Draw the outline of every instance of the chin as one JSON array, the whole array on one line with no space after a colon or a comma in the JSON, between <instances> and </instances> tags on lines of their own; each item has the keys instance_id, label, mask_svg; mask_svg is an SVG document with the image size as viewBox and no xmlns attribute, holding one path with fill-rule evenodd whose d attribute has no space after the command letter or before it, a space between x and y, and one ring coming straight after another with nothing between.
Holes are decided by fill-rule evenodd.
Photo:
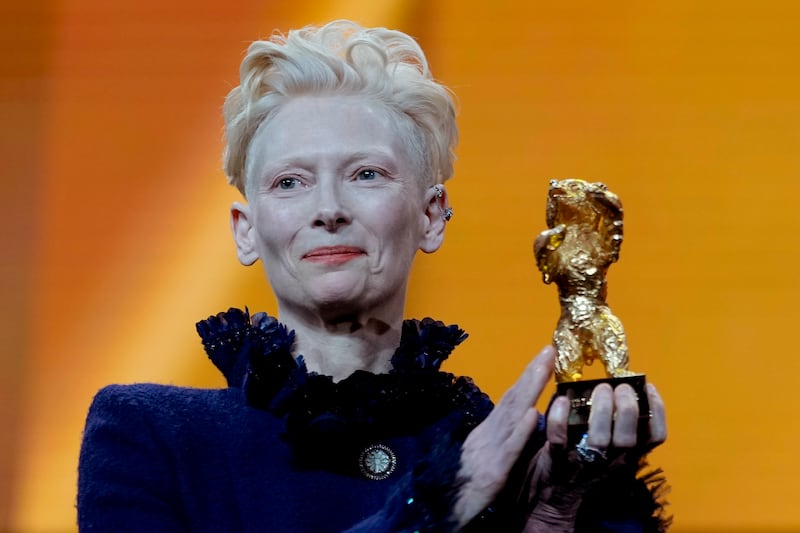
<instances>
[{"instance_id":1,"label":"chin","mask_svg":"<svg viewBox=\"0 0 800 533\"><path fill-rule=\"evenodd\" d=\"M307 279L301 285L301 293L294 293L292 299L301 307L326 317L338 316L357 317L365 313L374 313L396 301L396 290L385 287L386 283L380 284L381 280L362 271L342 270Z\"/></svg>"},{"instance_id":2,"label":"chin","mask_svg":"<svg viewBox=\"0 0 800 533\"><path fill-rule=\"evenodd\" d=\"M388 294L377 294L366 291L344 291L341 290L314 294L306 303L307 307L315 309L318 314L328 320L359 321L376 318L385 319L385 315L390 306L390 302L394 301L394 295Z\"/></svg>"},{"instance_id":3,"label":"chin","mask_svg":"<svg viewBox=\"0 0 800 533\"><path fill-rule=\"evenodd\" d=\"M359 282L352 281L344 284L344 280L339 279L334 283L313 284L315 285L307 288L308 300L308 304L320 309L329 310L342 309L350 312L357 311L359 307L363 307L366 302L370 300L367 293L366 284L363 280Z\"/></svg>"}]
</instances>

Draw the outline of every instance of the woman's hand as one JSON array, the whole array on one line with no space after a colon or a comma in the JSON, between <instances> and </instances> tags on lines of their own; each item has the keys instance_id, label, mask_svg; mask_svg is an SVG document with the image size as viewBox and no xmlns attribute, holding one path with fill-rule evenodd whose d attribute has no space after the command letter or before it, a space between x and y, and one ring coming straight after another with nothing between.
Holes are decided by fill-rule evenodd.
<instances>
[{"instance_id":1,"label":"woman's hand","mask_svg":"<svg viewBox=\"0 0 800 533\"><path fill-rule=\"evenodd\" d=\"M548 532L573 531L577 512L586 491L594 482L608 475L613 469L637 464L642 455L666 439L666 427L664 403L653 384L647 384L647 394L651 412L648 443L637 442L638 403L633 389L625 383L613 389L607 384L601 384L593 390L588 432L582 445L592 460L582 457L575 447L567 447L567 419L569 412L569 400L565 397L556 397L550 408L547 424L547 443L536 456L531 464L530 499L533 505L525 528L526 532Z\"/></svg>"},{"instance_id":2,"label":"woman's hand","mask_svg":"<svg viewBox=\"0 0 800 533\"><path fill-rule=\"evenodd\" d=\"M461 468L457 478L463 482L454 510L454 518L461 527L487 507L505 485L508 475L537 425L539 414L534 406L546 384L553 374L555 348L548 346L530 363L518 380L504 395L486 419L469 434L462 447Z\"/></svg>"}]
</instances>

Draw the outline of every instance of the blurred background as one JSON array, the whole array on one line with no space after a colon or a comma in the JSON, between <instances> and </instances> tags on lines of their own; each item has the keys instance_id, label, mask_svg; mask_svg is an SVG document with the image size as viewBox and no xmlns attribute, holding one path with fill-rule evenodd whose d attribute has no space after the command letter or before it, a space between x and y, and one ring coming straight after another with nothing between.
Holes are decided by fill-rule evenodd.
<instances>
[{"instance_id":1,"label":"blurred background","mask_svg":"<svg viewBox=\"0 0 800 533\"><path fill-rule=\"evenodd\" d=\"M800 291L797 272L800 188L800 3L733 1L612 2L421 0L165 1L111 2L97 0L5 1L0 9L0 136L2 235L2 355L0 373L0 530L26 532L75 531L76 464L85 414L94 392L105 384L144 381L208 387L223 386L194 333L194 322L231 306L276 311L261 269L239 266L228 230L228 205L238 197L220 172L223 98L238 81L238 65L249 42L281 30L343 17L404 30L421 41L437 77L459 95L461 137L455 178L448 186L455 212L443 250L418 260L409 297L408 316L430 316L465 327L471 335L446 368L473 376L496 400L549 337L559 313L555 287L543 285L530 252L534 236L543 229L548 179L570 177L605 181L625 203L625 238L620 262L610 270L609 302L627 328L633 370L645 372L667 400L671 438L651 459L669 476L674 531L800 531L796 500L800 476L796 345Z\"/></svg>"}]
</instances>

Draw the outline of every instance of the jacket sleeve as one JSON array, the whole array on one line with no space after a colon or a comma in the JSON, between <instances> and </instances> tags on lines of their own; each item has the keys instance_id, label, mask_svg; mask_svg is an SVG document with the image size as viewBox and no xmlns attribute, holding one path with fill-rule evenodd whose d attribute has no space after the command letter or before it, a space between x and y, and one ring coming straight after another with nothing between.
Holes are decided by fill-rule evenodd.
<instances>
[{"instance_id":1,"label":"jacket sleeve","mask_svg":"<svg viewBox=\"0 0 800 533\"><path fill-rule=\"evenodd\" d=\"M114 386L105 387L96 395L88 413L80 455L77 506L80 531L145 531L151 533L185 530L176 499L176 479L169 451L159 440L148 422L144 406L146 402L145 394L135 386Z\"/></svg>"}]
</instances>

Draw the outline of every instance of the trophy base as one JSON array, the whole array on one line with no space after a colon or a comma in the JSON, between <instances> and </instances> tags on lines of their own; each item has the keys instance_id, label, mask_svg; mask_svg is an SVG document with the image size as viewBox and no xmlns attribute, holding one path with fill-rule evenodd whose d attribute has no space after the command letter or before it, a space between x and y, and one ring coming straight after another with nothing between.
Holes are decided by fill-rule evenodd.
<instances>
[{"instance_id":1,"label":"trophy base","mask_svg":"<svg viewBox=\"0 0 800 533\"><path fill-rule=\"evenodd\" d=\"M630 376L590 380L558 383L556 389L556 396L567 396L570 402L570 411L568 419L568 444L575 444L579 442L584 433L588 432L588 422L592 404L591 397L593 389L601 383L608 383L613 389L621 384L626 383L632 387L637 396L639 411L639 417L637 431L639 444L646 442L649 438L649 425L650 411L648 399L645 387L646 382L644 373Z\"/></svg>"}]
</instances>

